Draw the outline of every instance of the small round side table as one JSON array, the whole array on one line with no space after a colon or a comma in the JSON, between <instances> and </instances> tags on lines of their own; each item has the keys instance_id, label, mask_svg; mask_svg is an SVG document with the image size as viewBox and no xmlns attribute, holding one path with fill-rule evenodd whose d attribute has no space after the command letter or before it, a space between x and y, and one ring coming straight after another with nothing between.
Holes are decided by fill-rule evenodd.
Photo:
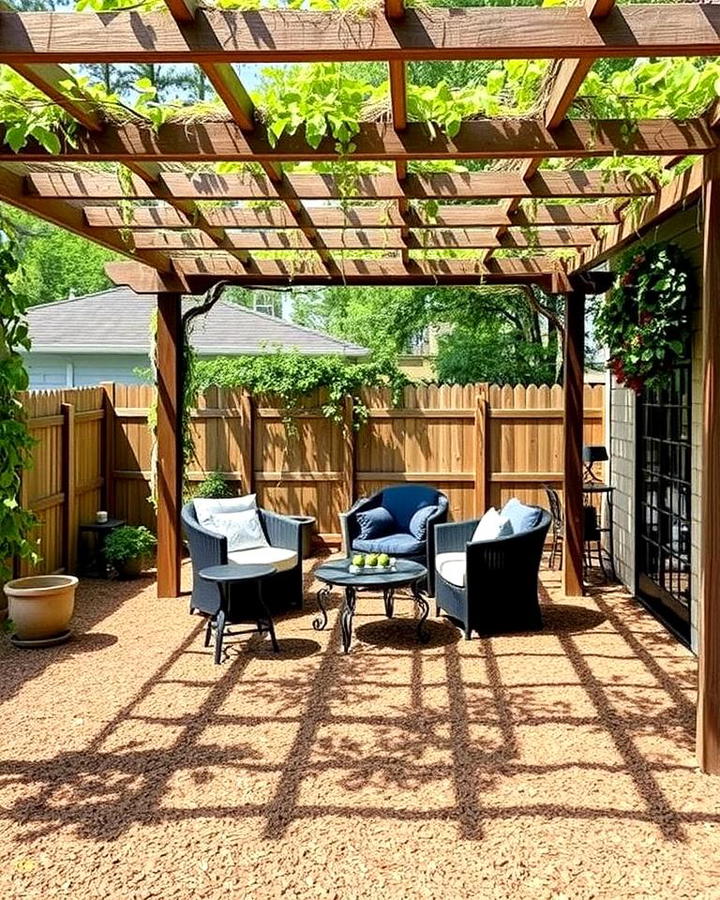
<instances>
[{"instance_id":1,"label":"small round side table","mask_svg":"<svg viewBox=\"0 0 720 900\"><path fill-rule=\"evenodd\" d=\"M208 617L204 646L209 647L213 629L215 633L215 665L221 664L224 637L258 632L270 634L273 651L280 651L276 638L273 621L262 595L262 585L265 578L276 573L276 568L270 565L245 565L230 563L231 564L213 566L201 570L198 575L203 579L217 584L220 597L219 607L216 613ZM231 597L231 588L242 583L252 591L254 586L256 595L244 609L240 609L237 598ZM257 629L238 631L229 631L226 627L249 619L256 621Z\"/></svg>"},{"instance_id":2,"label":"small round side table","mask_svg":"<svg viewBox=\"0 0 720 900\"><path fill-rule=\"evenodd\" d=\"M110 518L105 522L90 522L80 524L78 528L79 535L87 534L93 537L93 547L89 556L85 554L79 566L80 573L89 577L108 578L108 565L104 554L105 542L109 534L116 529L126 524L125 520Z\"/></svg>"}]
</instances>

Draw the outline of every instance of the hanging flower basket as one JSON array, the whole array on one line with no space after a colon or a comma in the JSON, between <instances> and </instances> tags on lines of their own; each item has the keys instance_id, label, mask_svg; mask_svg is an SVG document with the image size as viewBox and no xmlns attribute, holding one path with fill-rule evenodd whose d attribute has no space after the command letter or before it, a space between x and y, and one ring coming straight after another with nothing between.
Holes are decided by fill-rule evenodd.
<instances>
[{"instance_id":1,"label":"hanging flower basket","mask_svg":"<svg viewBox=\"0 0 720 900\"><path fill-rule=\"evenodd\" d=\"M633 257L628 267L619 273L619 284L608 295L598 313L595 323L597 336L609 349L610 357L608 365L617 381L639 394L646 388L661 388L667 385L675 369L686 359L691 331L689 317L691 305L693 280L691 267L683 252L677 245L670 243L646 247Z\"/></svg>"}]
</instances>

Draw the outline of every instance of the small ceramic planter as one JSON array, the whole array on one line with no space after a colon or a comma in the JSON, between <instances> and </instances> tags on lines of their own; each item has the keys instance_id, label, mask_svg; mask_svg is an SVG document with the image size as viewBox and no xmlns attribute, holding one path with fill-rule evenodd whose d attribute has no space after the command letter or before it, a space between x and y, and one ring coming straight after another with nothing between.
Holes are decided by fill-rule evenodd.
<instances>
[{"instance_id":1,"label":"small ceramic planter","mask_svg":"<svg viewBox=\"0 0 720 900\"><path fill-rule=\"evenodd\" d=\"M14 636L17 642L40 642L69 636L68 626L74 610L75 592L79 580L74 576L68 575L40 575L14 579L5 584L4 591L8 599L8 617L13 622Z\"/></svg>"}]
</instances>

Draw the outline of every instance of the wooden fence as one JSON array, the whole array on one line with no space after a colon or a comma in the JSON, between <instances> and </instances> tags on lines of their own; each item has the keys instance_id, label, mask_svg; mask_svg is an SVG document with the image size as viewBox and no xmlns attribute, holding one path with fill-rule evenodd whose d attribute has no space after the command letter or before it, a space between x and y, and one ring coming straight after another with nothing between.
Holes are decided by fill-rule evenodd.
<instances>
[{"instance_id":1,"label":"wooden fence","mask_svg":"<svg viewBox=\"0 0 720 900\"><path fill-rule=\"evenodd\" d=\"M316 516L318 537L331 544L339 540L338 515L359 497L392 483L417 482L432 483L449 495L452 519L461 520L515 495L528 502L544 502L543 482L562 488L562 387L430 386L407 387L401 404L394 407L387 389L367 389L361 396L369 414L358 430L352 427L353 410L349 402L342 408L340 424L322 415L328 395L318 390L290 411L281 408L277 397L250 397L246 392L209 389L191 418L197 456L188 475L191 482L200 482L210 471L221 471L239 492L257 491L259 505L281 512ZM146 420L154 392L147 386L107 385L100 388L29 394L24 400L36 439L35 466L26 476L23 488L25 503L39 514L44 571L74 566L77 522L91 519L100 506L129 522L155 527L154 510L148 501L152 443ZM604 444L603 387L585 387L585 443Z\"/></svg>"},{"instance_id":2,"label":"wooden fence","mask_svg":"<svg viewBox=\"0 0 720 900\"><path fill-rule=\"evenodd\" d=\"M42 392L28 392L20 397L28 418L30 433L36 442L33 454L33 466L22 474L21 505L34 511L38 522L35 537L40 540L41 564L35 571L52 572L59 570L74 571L76 566L78 529L79 522L94 520L95 512L105 504L104 481L105 427L107 403L104 390L98 387ZM22 561L15 564L16 575L28 574L33 570L30 562Z\"/></svg>"}]
</instances>

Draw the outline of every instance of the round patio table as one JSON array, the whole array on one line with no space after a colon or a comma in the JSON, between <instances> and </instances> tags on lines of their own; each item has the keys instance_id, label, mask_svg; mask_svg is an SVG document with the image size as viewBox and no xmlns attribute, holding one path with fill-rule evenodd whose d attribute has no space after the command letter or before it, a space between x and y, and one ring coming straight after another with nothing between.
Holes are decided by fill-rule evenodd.
<instances>
[{"instance_id":1,"label":"round patio table","mask_svg":"<svg viewBox=\"0 0 720 900\"><path fill-rule=\"evenodd\" d=\"M420 614L417 628L418 640L424 643L429 640L429 634L424 626L429 612L429 605L418 585L427 577L427 569L422 565L410 560L398 559L392 569L377 568L373 571L367 570L356 574L349 571L351 559L323 563L313 574L325 585L318 591L317 598L321 613L313 622L314 630L324 630L328 621L326 605L333 586L344 587L344 601L341 611L341 627L343 650L348 653L351 645L353 616L355 612L358 589L377 589L382 590L386 617L392 618L394 610L394 593L396 589L409 588Z\"/></svg>"}]
</instances>

